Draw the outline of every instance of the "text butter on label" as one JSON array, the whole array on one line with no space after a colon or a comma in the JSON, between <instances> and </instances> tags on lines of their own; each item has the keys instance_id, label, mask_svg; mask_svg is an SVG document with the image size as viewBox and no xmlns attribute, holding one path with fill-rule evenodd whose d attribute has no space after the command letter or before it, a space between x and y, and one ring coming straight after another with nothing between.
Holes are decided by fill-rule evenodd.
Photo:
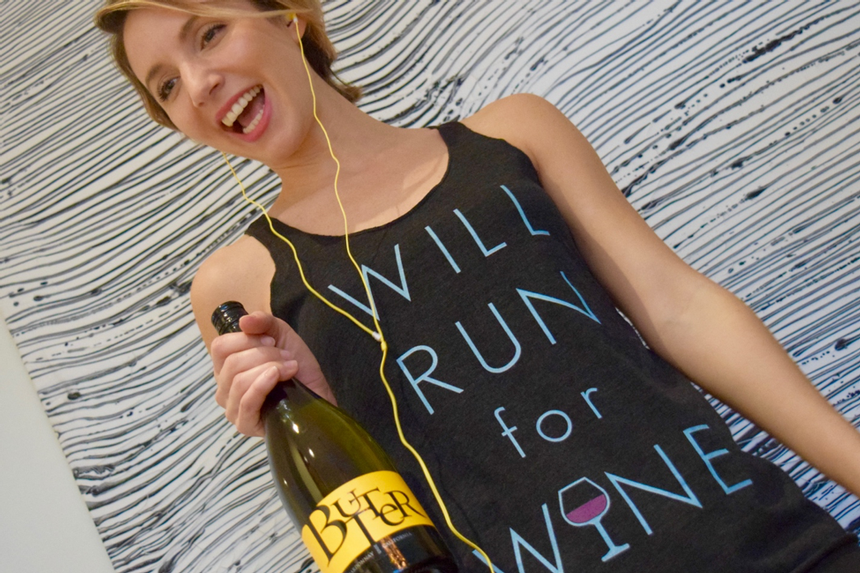
<instances>
[{"instance_id":1,"label":"text butter on label","mask_svg":"<svg viewBox=\"0 0 860 573\"><path fill-rule=\"evenodd\" d=\"M375 543L404 529L417 526L433 526L424 510L398 473L390 471L378 471L361 476L342 485L320 501L302 530L302 538L311 555L323 573L342 573ZM380 547L379 551L388 552L386 547Z\"/></svg>"}]
</instances>

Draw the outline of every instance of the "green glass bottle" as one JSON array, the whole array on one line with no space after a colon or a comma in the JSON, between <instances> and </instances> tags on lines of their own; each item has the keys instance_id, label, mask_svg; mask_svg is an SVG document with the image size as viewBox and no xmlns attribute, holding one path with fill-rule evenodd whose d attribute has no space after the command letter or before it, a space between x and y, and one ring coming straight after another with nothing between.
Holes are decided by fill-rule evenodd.
<instances>
[{"instance_id":1,"label":"green glass bottle","mask_svg":"<svg viewBox=\"0 0 860 573\"><path fill-rule=\"evenodd\" d=\"M355 420L296 380L292 379L280 383L268 396L262 411L270 468L283 505L301 533L303 541L323 573L457 573L457 568L438 532L383 450ZM239 302L226 302L218 307L212 315L212 322L219 334L239 331L239 319L247 313Z\"/></svg>"}]
</instances>

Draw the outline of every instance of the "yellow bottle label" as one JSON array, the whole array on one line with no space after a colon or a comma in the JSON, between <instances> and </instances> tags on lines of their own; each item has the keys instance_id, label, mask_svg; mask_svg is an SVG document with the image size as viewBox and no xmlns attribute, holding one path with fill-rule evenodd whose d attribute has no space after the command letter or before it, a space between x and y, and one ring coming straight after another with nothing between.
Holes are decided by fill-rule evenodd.
<instances>
[{"instance_id":1,"label":"yellow bottle label","mask_svg":"<svg viewBox=\"0 0 860 573\"><path fill-rule=\"evenodd\" d=\"M302 538L311 555L323 573L343 573L352 563L375 543L406 528L417 526L433 526L424 510L398 473L390 471L377 471L356 478L339 487L320 501L302 530Z\"/></svg>"}]
</instances>

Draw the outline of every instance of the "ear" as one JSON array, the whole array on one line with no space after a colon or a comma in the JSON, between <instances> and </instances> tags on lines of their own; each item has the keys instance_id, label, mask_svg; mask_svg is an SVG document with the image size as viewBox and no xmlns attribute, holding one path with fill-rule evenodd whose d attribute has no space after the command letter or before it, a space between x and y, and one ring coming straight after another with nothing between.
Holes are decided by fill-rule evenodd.
<instances>
[{"instance_id":1,"label":"ear","mask_svg":"<svg viewBox=\"0 0 860 573\"><path fill-rule=\"evenodd\" d=\"M296 26L298 29L298 33L303 39L307 27L307 23L304 19L294 14L286 17L288 25L289 26L292 39L298 44L298 38L293 26Z\"/></svg>"}]
</instances>

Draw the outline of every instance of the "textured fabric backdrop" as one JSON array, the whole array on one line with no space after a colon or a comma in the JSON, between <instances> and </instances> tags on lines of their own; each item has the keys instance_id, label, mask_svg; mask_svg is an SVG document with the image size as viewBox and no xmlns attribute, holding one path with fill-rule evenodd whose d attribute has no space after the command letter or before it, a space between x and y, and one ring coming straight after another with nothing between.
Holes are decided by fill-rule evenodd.
<instances>
[{"instance_id":1,"label":"textured fabric backdrop","mask_svg":"<svg viewBox=\"0 0 860 573\"><path fill-rule=\"evenodd\" d=\"M617 182L654 229L690 264L731 290L758 313L827 398L856 426L860 417L860 216L860 6L855 2L617 2L493 0L461 1L333 0L325 3L330 34L341 51L342 76L366 87L362 110L399 126L423 126L467 116L488 102L515 92L539 93L560 107L592 141ZM196 267L214 250L238 237L252 217L218 155L151 123L106 57L104 39L88 23L97 1L0 0L0 70L3 148L0 152L0 305L117 571L200 572L296 572L307 557L270 483L262 442L237 436L214 402L210 363L190 315L188 289ZM744 447L783 466L813 499L851 530L860 530L860 503L729 409L718 407ZM260 164L240 162L240 173L256 197L271 202L278 181Z\"/></svg>"}]
</instances>

